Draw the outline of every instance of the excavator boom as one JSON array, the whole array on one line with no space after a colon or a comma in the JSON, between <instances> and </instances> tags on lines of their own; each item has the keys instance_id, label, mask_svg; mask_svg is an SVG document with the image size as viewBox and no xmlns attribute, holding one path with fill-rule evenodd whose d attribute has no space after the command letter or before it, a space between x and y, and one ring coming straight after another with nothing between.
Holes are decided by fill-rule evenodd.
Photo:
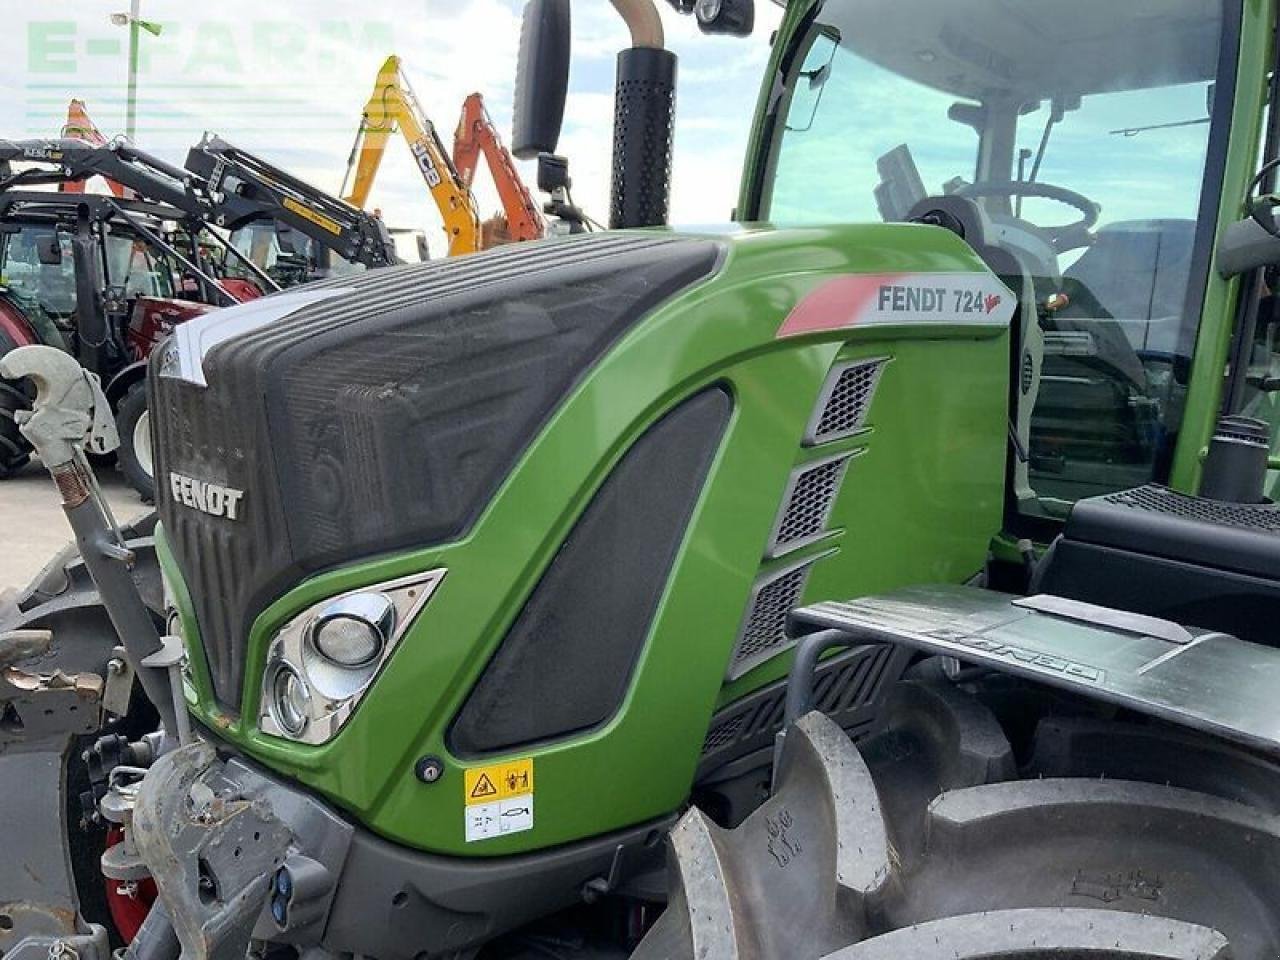
<instances>
[{"instance_id":1,"label":"excavator boom","mask_svg":"<svg viewBox=\"0 0 1280 960\"><path fill-rule=\"evenodd\" d=\"M366 204L389 138L397 129L404 136L443 219L451 255L470 253L480 248L480 223L474 199L453 164L433 124L423 110L403 73L399 57L393 55L386 60L378 74L373 92L365 108L348 166L348 179L354 166L354 179L344 201L362 209Z\"/></svg>"},{"instance_id":2,"label":"excavator boom","mask_svg":"<svg viewBox=\"0 0 1280 960\"><path fill-rule=\"evenodd\" d=\"M545 235L545 225L538 205L520 176L510 152L502 142L499 134L487 112L482 95L477 92L469 95L464 102L453 145L453 162L466 189L471 189L482 152L495 183L507 222L510 239L517 241L540 239Z\"/></svg>"}]
</instances>

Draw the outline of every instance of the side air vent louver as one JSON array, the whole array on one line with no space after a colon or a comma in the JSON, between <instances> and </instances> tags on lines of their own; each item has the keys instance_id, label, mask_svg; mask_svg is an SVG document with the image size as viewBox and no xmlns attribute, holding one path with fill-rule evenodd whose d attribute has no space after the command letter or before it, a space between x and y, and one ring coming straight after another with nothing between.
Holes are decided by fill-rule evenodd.
<instances>
[{"instance_id":1,"label":"side air vent louver","mask_svg":"<svg viewBox=\"0 0 1280 960\"><path fill-rule=\"evenodd\" d=\"M851 452L796 468L791 475L766 556L773 558L819 539L826 531L827 523L846 471L851 461L860 451Z\"/></svg>"},{"instance_id":2,"label":"side air vent louver","mask_svg":"<svg viewBox=\"0 0 1280 960\"><path fill-rule=\"evenodd\" d=\"M768 659L791 643L786 633L786 619L789 612L798 605L812 564L817 560L827 556L830 552L807 558L797 564L764 575L753 588L749 605L729 665L727 680L733 681L763 661Z\"/></svg>"},{"instance_id":3,"label":"side air vent louver","mask_svg":"<svg viewBox=\"0 0 1280 960\"><path fill-rule=\"evenodd\" d=\"M830 373L820 395L815 411L806 429L804 442L807 447L844 438L862 430L887 357L869 360L861 360L836 366Z\"/></svg>"},{"instance_id":4,"label":"side air vent louver","mask_svg":"<svg viewBox=\"0 0 1280 960\"><path fill-rule=\"evenodd\" d=\"M865 645L852 648L821 661L815 671L814 708L828 715L856 737L872 729L885 689L900 677L911 656L907 648L888 645ZM786 680L766 686L713 716L704 741L699 768L700 775L745 755L772 745L776 734L781 728L785 710Z\"/></svg>"}]
</instances>

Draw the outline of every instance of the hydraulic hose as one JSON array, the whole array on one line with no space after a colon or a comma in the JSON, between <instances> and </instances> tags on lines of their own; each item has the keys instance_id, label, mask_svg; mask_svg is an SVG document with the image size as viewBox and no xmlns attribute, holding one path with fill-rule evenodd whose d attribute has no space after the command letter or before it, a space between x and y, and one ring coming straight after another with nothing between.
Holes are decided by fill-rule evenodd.
<instances>
[{"instance_id":1,"label":"hydraulic hose","mask_svg":"<svg viewBox=\"0 0 1280 960\"><path fill-rule=\"evenodd\" d=\"M133 940L123 951L122 960L178 960L181 950L175 930L162 900L157 900L152 906Z\"/></svg>"}]
</instances>

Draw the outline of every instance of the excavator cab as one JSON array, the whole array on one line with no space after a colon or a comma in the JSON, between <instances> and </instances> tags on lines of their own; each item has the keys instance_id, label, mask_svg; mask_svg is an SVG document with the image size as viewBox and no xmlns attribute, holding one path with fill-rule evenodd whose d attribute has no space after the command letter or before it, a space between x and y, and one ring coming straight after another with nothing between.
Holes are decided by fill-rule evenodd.
<instances>
[{"instance_id":1,"label":"excavator cab","mask_svg":"<svg viewBox=\"0 0 1280 960\"><path fill-rule=\"evenodd\" d=\"M1227 149L1239 36L1229 2L1192 0L1120 8L1099 0L1084 3L916 0L891 5L865 0L835 0L819 8L780 71L784 93L769 116L772 136L750 189L750 218L783 223L922 219L941 202L971 208L980 234L979 251L1019 298L1013 421L1015 511L1027 517L1062 517L1076 499L1169 478L1189 393Z\"/></svg>"}]
</instances>

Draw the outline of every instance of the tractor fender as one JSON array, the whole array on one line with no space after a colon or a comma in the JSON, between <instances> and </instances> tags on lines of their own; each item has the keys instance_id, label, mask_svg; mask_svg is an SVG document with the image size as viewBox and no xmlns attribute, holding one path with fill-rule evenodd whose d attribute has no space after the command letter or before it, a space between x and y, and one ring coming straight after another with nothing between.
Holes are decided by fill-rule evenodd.
<instances>
[{"instance_id":1,"label":"tractor fender","mask_svg":"<svg viewBox=\"0 0 1280 960\"><path fill-rule=\"evenodd\" d=\"M26 316L6 297L0 295L0 343L9 348L37 344L41 342ZM11 342L6 344L5 339Z\"/></svg>"},{"instance_id":2,"label":"tractor fender","mask_svg":"<svg viewBox=\"0 0 1280 960\"><path fill-rule=\"evenodd\" d=\"M171 298L137 297L130 319L126 336L126 343L129 353L135 360L144 361L155 347L171 333L174 327L218 308L212 305Z\"/></svg>"},{"instance_id":3,"label":"tractor fender","mask_svg":"<svg viewBox=\"0 0 1280 960\"><path fill-rule=\"evenodd\" d=\"M145 378L148 364L147 359L135 361L127 365L117 372L106 384L103 391L113 411L121 399L133 384Z\"/></svg>"}]
</instances>

